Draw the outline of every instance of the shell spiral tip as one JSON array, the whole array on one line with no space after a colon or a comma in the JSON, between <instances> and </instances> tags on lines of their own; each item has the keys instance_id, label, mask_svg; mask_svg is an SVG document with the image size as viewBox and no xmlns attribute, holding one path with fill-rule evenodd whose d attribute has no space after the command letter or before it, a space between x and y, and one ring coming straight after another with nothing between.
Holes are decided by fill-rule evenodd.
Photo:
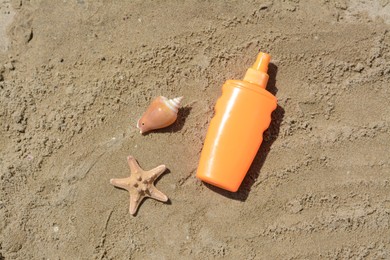
<instances>
[{"instance_id":1,"label":"shell spiral tip","mask_svg":"<svg viewBox=\"0 0 390 260\"><path fill-rule=\"evenodd\" d=\"M173 99L174 101L180 104L182 100L184 97L182 96L178 97L177 97Z\"/></svg>"},{"instance_id":2,"label":"shell spiral tip","mask_svg":"<svg viewBox=\"0 0 390 260\"><path fill-rule=\"evenodd\" d=\"M172 105L178 109L180 106L180 104L183 98L183 96L179 97L177 97L169 100Z\"/></svg>"}]
</instances>

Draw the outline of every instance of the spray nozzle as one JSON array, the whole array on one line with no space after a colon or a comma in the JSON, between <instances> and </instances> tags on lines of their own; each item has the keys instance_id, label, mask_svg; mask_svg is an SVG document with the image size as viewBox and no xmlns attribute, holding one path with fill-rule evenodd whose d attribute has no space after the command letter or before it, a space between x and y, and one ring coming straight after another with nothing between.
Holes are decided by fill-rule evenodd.
<instances>
[{"instance_id":1,"label":"spray nozzle","mask_svg":"<svg viewBox=\"0 0 390 260\"><path fill-rule=\"evenodd\" d=\"M258 55L256 60L252 67L248 69L243 80L254 84L261 86L260 87L265 89L268 81L269 76L267 75L268 65L270 61L270 55L266 53L260 52Z\"/></svg>"}]
</instances>

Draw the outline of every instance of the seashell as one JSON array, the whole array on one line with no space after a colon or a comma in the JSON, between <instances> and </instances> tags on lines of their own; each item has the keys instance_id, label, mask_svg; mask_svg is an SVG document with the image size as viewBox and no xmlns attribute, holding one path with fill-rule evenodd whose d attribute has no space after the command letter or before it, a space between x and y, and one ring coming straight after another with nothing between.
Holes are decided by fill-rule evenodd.
<instances>
[{"instance_id":1,"label":"seashell","mask_svg":"<svg viewBox=\"0 0 390 260\"><path fill-rule=\"evenodd\" d=\"M169 99L162 96L155 98L149 106L146 111L138 121L137 123L137 127L140 131L141 134L152 130L166 127L174 123L177 119L177 115L181 100L184 98L182 97L178 97L173 99Z\"/></svg>"}]
</instances>

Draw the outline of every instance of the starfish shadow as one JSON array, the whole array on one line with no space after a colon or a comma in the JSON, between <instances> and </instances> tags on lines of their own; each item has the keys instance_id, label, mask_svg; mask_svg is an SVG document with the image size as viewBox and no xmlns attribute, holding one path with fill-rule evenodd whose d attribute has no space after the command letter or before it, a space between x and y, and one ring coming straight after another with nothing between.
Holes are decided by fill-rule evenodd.
<instances>
[{"instance_id":1,"label":"starfish shadow","mask_svg":"<svg viewBox=\"0 0 390 260\"><path fill-rule=\"evenodd\" d=\"M263 137L263 141L260 148L255 157L248 172L245 177L238 191L234 193L225 190L214 186L207 183L204 183L208 188L228 198L236 200L245 201L249 195L251 188L256 181L260 173L261 169L264 164L267 157L270 151L272 145L279 135L279 129L284 117L285 111L281 106L277 105L277 108L273 112L271 116L272 118L271 123L268 129L264 132ZM277 92L276 84L277 66L270 62L268 70L269 80L267 86L267 90L275 96Z\"/></svg>"}]
</instances>

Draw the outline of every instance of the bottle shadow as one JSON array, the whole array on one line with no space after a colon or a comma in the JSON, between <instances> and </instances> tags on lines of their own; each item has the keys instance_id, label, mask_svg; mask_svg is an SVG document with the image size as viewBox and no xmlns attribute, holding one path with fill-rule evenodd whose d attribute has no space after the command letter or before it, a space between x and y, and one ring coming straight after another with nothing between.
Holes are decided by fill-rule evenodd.
<instances>
[{"instance_id":1,"label":"bottle shadow","mask_svg":"<svg viewBox=\"0 0 390 260\"><path fill-rule=\"evenodd\" d=\"M231 192L214 186L207 183L204 183L208 188L228 198L236 200L245 201L249 195L251 188L256 181L268 155L271 149L272 144L275 142L279 135L280 127L284 117L285 111L281 106L277 105L277 108L273 112L271 116L271 123L269 127L263 134L263 141L260 148L255 157L238 191L236 192ZM271 62L268 69L269 79L267 86L267 90L275 96L278 90L276 86L276 78L278 67Z\"/></svg>"}]
</instances>

